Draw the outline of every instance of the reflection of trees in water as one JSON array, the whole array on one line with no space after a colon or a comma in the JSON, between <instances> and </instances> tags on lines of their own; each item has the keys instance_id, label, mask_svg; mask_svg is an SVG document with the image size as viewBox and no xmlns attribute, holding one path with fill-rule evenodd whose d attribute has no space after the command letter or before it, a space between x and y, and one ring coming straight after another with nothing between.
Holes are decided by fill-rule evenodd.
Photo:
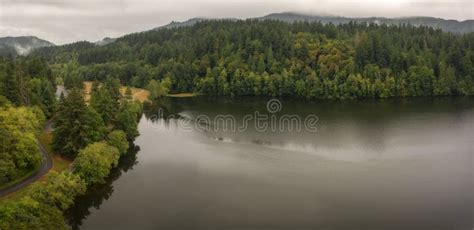
<instances>
[{"instance_id":1,"label":"reflection of trees in water","mask_svg":"<svg viewBox=\"0 0 474 230\"><path fill-rule=\"evenodd\" d=\"M112 169L110 174L106 180L106 184L97 185L92 187L87 190L86 194L76 198L74 206L67 210L65 214L66 219L68 223L73 229L77 229L81 226L83 221L90 213L90 208L93 207L99 209L103 202L104 201L109 199L113 192L113 182L119 178L123 173L133 169L133 166L138 163L136 155L140 149L140 148L132 143L130 143L130 147L127 154L121 157L119 163L118 167Z\"/></svg>"},{"instance_id":2,"label":"reflection of trees in water","mask_svg":"<svg viewBox=\"0 0 474 230\"><path fill-rule=\"evenodd\" d=\"M153 123L160 122L164 122L165 126L171 125L168 123L173 119L179 119L184 118L179 113L183 111L182 104L175 102L173 98L168 98L160 98L152 102L144 104L144 114L146 119L152 121Z\"/></svg>"},{"instance_id":3,"label":"reflection of trees in water","mask_svg":"<svg viewBox=\"0 0 474 230\"><path fill-rule=\"evenodd\" d=\"M177 103L173 103L171 98L161 98L156 100L155 101L144 104L144 112L145 118L154 122L160 119L169 117L175 115L179 110L179 108L177 108Z\"/></svg>"}]
</instances>

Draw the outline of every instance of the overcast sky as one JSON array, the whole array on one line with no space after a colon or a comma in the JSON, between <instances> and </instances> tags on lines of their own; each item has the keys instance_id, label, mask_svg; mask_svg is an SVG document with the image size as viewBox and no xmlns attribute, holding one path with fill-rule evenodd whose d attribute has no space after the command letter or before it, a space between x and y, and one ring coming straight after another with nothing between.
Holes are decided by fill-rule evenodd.
<instances>
[{"instance_id":1,"label":"overcast sky","mask_svg":"<svg viewBox=\"0 0 474 230\"><path fill-rule=\"evenodd\" d=\"M318 14L326 14L350 17L380 16L385 17L420 16L431 16L449 19L464 20L474 18L474 0L252 0L111 0L0 0L0 37L7 36L14 36L33 35L47 40L57 44L63 44L81 40L96 41L106 37L117 37L128 33L146 30L166 24L172 21L181 21L196 17L219 18L227 17L240 18L259 17L270 13L291 11Z\"/></svg>"}]
</instances>

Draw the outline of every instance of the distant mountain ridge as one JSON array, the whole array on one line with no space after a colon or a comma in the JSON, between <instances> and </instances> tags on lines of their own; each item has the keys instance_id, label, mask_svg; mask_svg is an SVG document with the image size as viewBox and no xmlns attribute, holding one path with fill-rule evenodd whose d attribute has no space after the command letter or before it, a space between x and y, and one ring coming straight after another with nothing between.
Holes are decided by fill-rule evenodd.
<instances>
[{"instance_id":1,"label":"distant mountain ridge","mask_svg":"<svg viewBox=\"0 0 474 230\"><path fill-rule=\"evenodd\" d=\"M461 34L474 32L474 20L468 20L462 21L450 20L432 17L416 17L394 18L375 17L355 18L327 15L314 15L291 12L285 12L283 13L273 13L262 17L250 18L256 20L277 20L291 23L300 21L319 22L326 24L331 23L336 25L349 23L351 21L359 23L368 23L393 25L410 24L416 26L426 26L434 28L438 28L444 31ZM24 37L6 37L0 38L0 56L5 54L18 55L26 55L33 50L41 47L54 46L54 44L36 37L30 36ZM199 22L210 20L240 20L235 18L212 18L196 17L181 22L173 21L168 24L151 29L151 31L155 30L179 28L179 27L192 26ZM117 38L104 37L104 39L94 42L86 42L93 45L102 46L115 42Z\"/></svg>"},{"instance_id":2,"label":"distant mountain ridge","mask_svg":"<svg viewBox=\"0 0 474 230\"><path fill-rule=\"evenodd\" d=\"M292 22L302 21L315 22L317 21L326 24L331 23L336 25L349 23L351 21L359 23L372 23L380 25L382 24L393 25L410 24L416 26L425 26L440 29L446 32L461 33L459 34L474 32L474 20L456 21L458 20L450 20L432 17L414 17L392 18L377 17L355 18L325 15L313 15L290 12L286 12L284 13L275 13L260 17L252 18L258 20L277 20L291 23ZM191 26L199 22L209 20L239 20L234 18L218 18L214 19L210 18L192 18L182 22L173 21L169 24L152 29L153 30L168 29L186 26Z\"/></svg>"},{"instance_id":3,"label":"distant mountain ridge","mask_svg":"<svg viewBox=\"0 0 474 230\"><path fill-rule=\"evenodd\" d=\"M199 22L209 20L218 20L216 19L202 18L198 17L196 18L192 18L182 22L173 21L168 24L153 29L151 30L169 29L181 27L186 26L191 26Z\"/></svg>"},{"instance_id":4,"label":"distant mountain ridge","mask_svg":"<svg viewBox=\"0 0 474 230\"><path fill-rule=\"evenodd\" d=\"M19 55L21 56L28 55L32 51L37 48L54 46L56 45L52 43L34 36L21 36L17 37L0 37L0 55L10 55L15 56Z\"/></svg>"},{"instance_id":5,"label":"distant mountain ridge","mask_svg":"<svg viewBox=\"0 0 474 230\"><path fill-rule=\"evenodd\" d=\"M202 18L196 17L198 18L192 18L182 22L174 21L171 22L165 25L161 26L151 29L152 30L169 29L181 27L186 26L191 26L197 23L198 22L209 20L214 20L216 19ZM94 42L95 45L102 46L107 45L116 41L118 39L116 38L105 37L105 38L99 41Z\"/></svg>"},{"instance_id":6,"label":"distant mountain ridge","mask_svg":"<svg viewBox=\"0 0 474 230\"><path fill-rule=\"evenodd\" d=\"M348 17L325 15L314 15L291 12L286 12L282 13L276 13L265 15L267 16L252 18L258 20L276 20L288 22L290 23L299 21L318 22L325 24L331 23L336 25L349 23L351 21L359 23L368 23L394 25L408 24L416 26L426 26L438 29L438 28L446 32L461 33L459 34L474 32L474 20L467 20L461 21L430 17L420 17L422 16L412 17L391 18L377 17L353 18ZM210 20L239 20L234 18L205 18L199 17L197 18L192 18L182 22L172 21L171 23L152 29L153 30L168 29L186 26L191 26L199 22Z\"/></svg>"},{"instance_id":7,"label":"distant mountain ridge","mask_svg":"<svg viewBox=\"0 0 474 230\"><path fill-rule=\"evenodd\" d=\"M358 18L354 18L335 16L323 16L302 14L298 13L287 12L285 13L276 13L257 18L263 20L267 19L272 20L278 20L287 22L304 21L312 22L314 21L318 21L324 24L331 23L336 25L348 23L352 21L359 23L369 23L393 25L410 24L416 26L426 26L434 28L438 28L444 31L463 34L464 33L474 32L474 20L467 20L463 21L449 20L432 17L414 17L392 18L376 17Z\"/></svg>"},{"instance_id":8,"label":"distant mountain ridge","mask_svg":"<svg viewBox=\"0 0 474 230\"><path fill-rule=\"evenodd\" d=\"M101 40L94 43L95 45L102 46L115 42L117 38L115 38L105 37L105 38Z\"/></svg>"}]
</instances>

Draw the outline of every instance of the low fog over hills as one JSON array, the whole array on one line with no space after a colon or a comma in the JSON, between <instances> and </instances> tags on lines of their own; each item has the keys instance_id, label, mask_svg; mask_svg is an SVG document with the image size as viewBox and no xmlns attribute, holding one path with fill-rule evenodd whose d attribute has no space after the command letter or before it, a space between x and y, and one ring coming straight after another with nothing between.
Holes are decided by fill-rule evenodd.
<instances>
[{"instance_id":1,"label":"low fog over hills","mask_svg":"<svg viewBox=\"0 0 474 230\"><path fill-rule=\"evenodd\" d=\"M7 55L14 55L12 56L20 55L22 56L27 55L33 50L38 48L45 47L54 46L54 44L48 41L32 36L22 36L20 37L4 37L0 38L0 54Z\"/></svg>"}]
</instances>

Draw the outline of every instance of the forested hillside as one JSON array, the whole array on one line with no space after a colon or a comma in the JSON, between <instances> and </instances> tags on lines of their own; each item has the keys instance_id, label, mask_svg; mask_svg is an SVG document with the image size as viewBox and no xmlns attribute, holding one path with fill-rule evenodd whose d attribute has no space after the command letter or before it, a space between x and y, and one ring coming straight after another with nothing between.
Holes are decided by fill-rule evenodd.
<instances>
[{"instance_id":1,"label":"forested hillside","mask_svg":"<svg viewBox=\"0 0 474 230\"><path fill-rule=\"evenodd\" d=\"M294 96L308 98L357 98L456 95L474 95L473 77L474 73L474 33L457 35L426 27L347 24L336 26L329 24L302 22L294 23L266 20L226 21L200 21L193 26L165 29L127 35L108 45L99 47L85 41L60 47L43 48L34 53L51 63L55 75L64 79L65 84L71 86L79 84L84 80L103 80L109 77L120 79L123 84L144 87L153 79L169 83L171 92L199 92L210 95L231 95Z\"/></svg>"},{"instance_id":2,"label":"forested hillside","mask_svg":"<svg viewBox=\"0 0 474 230\"><path fill-rule=\"evenodd\" d=\"M285 13L275 13L264 16L260 19L270 19L279 20L287 22L304 21L313 22L318 21L324 24L331 23L336 25L348 23L352 21L359 23L369 23L395 25L410 24L416 26L424 26L442 30L446 32L461 33L459 34L465 33L474 32L474 20L467 20L461 21L430 17L406 17L396 18L374 17L353 18L337 16L327 16L302 14L300 13L287 12Z\"/></svg>"},{"instance_id":3,"label":"forested hillside","mask_svg":"<svg viewBox=\"0 0 474 230\"><path fill-rule=\"evenodd\" d=\"M0 97L5 99L17 106L38 106L48 118L52 115L57 106L57 104L55 96L56 80L50 68L45 61L38 58L18 58L14 59L10 58L0 58Z\"/></svg>"},{"instance_id":4,"label":"forested hillside","mask_svg":"<svg viewBox=\"0 0 474 230\"><path fill-rule=\"evenodd\" d=\"M17 37L0 37L0 56L24 56L29 54L33 50L42 47L47 47L54 46L54 44L45 40L32 36L21 36Z\"/></svg>"}]
</instances>

